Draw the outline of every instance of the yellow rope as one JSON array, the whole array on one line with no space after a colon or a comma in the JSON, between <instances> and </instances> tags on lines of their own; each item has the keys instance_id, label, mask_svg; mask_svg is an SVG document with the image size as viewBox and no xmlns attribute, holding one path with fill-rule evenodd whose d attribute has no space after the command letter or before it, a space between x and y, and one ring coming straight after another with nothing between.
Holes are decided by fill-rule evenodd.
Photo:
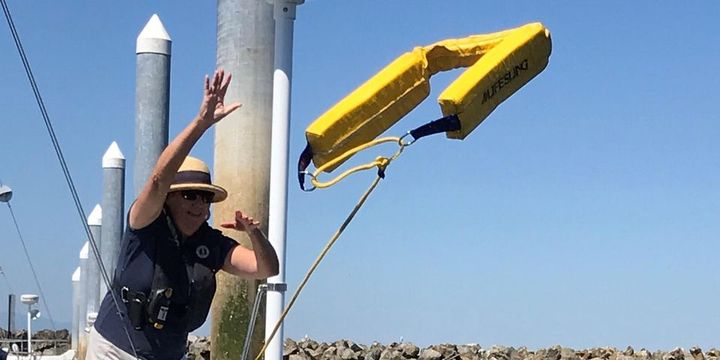
<instances>
[{"instance_id":1,"label":"yellow rope","mask_svg":"<svg viewBox=\"0 0 720 360\"><path fill-rule=\"evenodd\" d=\"M325 188L335 184L351 174L360 171L369 169L375 167L383 167L384 164L397 157L404 147L402 145L399 151L391 158L379 157L369 163L351 168L345 171L341 174L331 180L324 182L320 182L317 178L321 172L333 167L337 164L341 163L356 153L366 149L380 144L389 142L400 143L400 137L386 137L384 138L376 139L367 143L358 146L347 151L340 156L327 163L324 164L318 168L312 173L311 178L312 184L317 188Z\"/></svg>"},{"instance_id":2,"label":"yellow rope","mask_svg":"<svg viewBox=\"0 0 720 360\"><path fill-rule=\"evenodd\" d=\"M365 202L370 194L376 187L381 179L379 174L362 196L349 215L324 247L322 251L311 266L280 317L268 338L259 352L255 360L260 360L268 345L275 335L300 293L319 264L328 252ZM384 171L386 166L390 163L386 161L382 164L378 165L379 171Z\"/></svg>"}]
</instances>

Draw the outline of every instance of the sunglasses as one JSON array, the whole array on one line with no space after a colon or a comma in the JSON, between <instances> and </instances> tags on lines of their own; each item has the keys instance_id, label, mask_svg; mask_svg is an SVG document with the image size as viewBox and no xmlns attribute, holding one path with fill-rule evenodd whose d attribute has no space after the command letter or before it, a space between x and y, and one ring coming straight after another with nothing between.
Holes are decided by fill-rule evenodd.
<instances>
[{"instance_id":1,"label":"sunglasses","mask_svg":"<svg viewBox=\"0 0 720 360\"><path fill-rule=\"evenodd\" d=\"M190 201L194 201L199 198L205 203L208 204L212 202L215 193L205 191L195 190L184 190L180 192L183 199Z\"/></svg>"}]
</instances>

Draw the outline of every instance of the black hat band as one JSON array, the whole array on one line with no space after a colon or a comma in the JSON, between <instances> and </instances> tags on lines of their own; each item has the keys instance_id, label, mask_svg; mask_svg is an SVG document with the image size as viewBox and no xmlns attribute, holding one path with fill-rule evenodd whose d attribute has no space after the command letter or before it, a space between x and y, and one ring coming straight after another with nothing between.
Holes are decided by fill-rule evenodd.
<instances>
[{"instance_id":1,"label":"black hat band","mask_svg":"<svg viewBox=\"0 0 720 360\"><path fill-rule=\"evenodd\" d=\"M199 183L211 185L211 179L210 174L202 171L183 171L176 173L173 185L174 184Z\"/></svg>"}]
</instances>

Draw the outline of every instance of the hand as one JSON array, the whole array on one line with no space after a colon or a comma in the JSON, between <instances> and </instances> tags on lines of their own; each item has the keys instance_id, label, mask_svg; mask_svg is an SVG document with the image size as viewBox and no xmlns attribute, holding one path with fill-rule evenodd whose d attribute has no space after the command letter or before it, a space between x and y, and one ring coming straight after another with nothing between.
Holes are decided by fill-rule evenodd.
<instances>
[{"instance_id":1,"label":"hand","mask_svg":"<svg viewBox=\"0 0 720 360\"><path fill-rule=\"evenodd\" d=\"M249 233L259 228L259 222L251 217L243 214L240 210L235 212L235 222L225 222L221 224L221 227L234 229L240 231L244 231Z\"/></svg>"},{"instance_id":2,"label":"hand","mask_svg":"<svg viewBox=\"0 0 720 360\"><path fill-rule=\"evenodd\" d=\"M208 127L216 123L235 110L241 107L241 103L234 103L226 106L224 103L224 98L232 77L230 73L225 77L224 69L217 69L213 76L212 83L207 74L205 77L204 94L198 117L209 126Z\"/></svg>"}]
</instances>

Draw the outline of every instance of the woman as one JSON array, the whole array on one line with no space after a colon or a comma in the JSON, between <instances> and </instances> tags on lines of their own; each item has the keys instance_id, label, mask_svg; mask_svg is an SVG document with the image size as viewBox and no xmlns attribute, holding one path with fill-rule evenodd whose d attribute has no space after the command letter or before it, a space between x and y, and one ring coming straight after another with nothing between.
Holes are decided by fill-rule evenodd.
<instances>
[{"instance_id":1,"label":"woman","mask_svg":"<svg viewBox=\"0 0 720 360\"><path fill-rule=\"evenodd\" d=\"M261 279L276 275L279 267L276 253L259 227L259 222L237 210L233 222L222 223L223 227L246 232L252 243L253 250L246 249L207 224L211 203L223 201L228 195L222 187L212 184L208 167L201 160L188 156L191 149L206 130L232 112L239 108L240 104L225 105L223 100L232 76L218 69L211 80L206 75L203 100L198 116L171 142L158 159L151 176L129 210L128 222L113 283L113 289L123 316L118 315L110 293L105 296L90 334L86 359L136 359L135 354L142 359L184 359L188 333L204 324L215 290L215 273L221 269L232 274L250 278Z\"/></svg>"}]
</instances>

